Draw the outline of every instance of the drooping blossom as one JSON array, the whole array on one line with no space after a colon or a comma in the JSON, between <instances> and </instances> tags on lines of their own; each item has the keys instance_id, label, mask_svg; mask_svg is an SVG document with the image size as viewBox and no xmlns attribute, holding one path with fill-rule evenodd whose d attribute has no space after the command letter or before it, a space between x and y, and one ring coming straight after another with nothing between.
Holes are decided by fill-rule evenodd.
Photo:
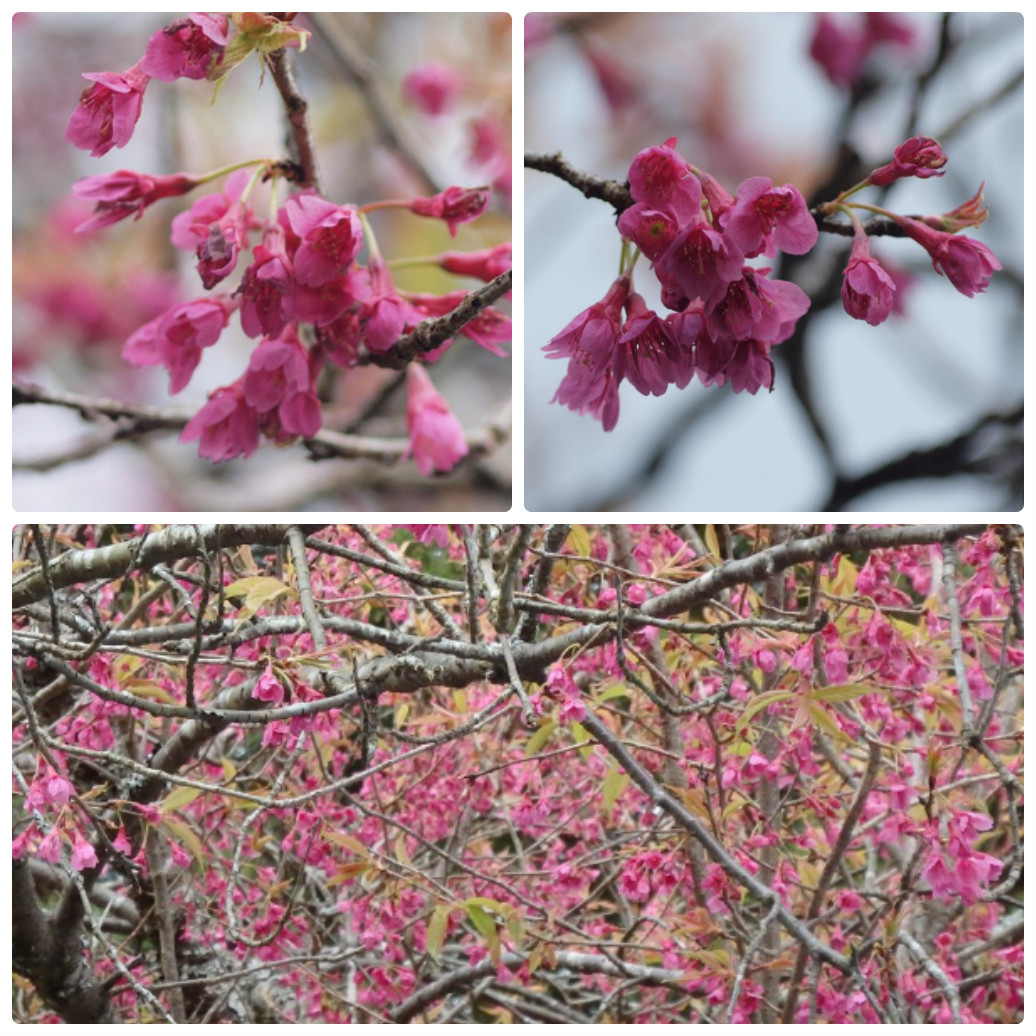
<instances>
[{"instance_id":1,"label":"drooping blossom","mask_svg":"<svg viewBox=\"0 0 1036 1036\"><path fill-rule=\"evenodd\" d=\"M83 73L83 77L94 84L83 92L67 126L66 139L74 146L89 151L93 157L101 157L114 147L123 147L130 141L141 112L143 99L150 77L142 68L143 61L121 74L109 72Z\"/></svg>"},{"instance_id":2,"label":"drooping blossom","mask_svg":"<svg viewBox=\"0 0 1036 1036\"><path fill-rule=\"evenodd\" d=\"M859 79L872 42L865 30L840 23L827 13L818 13L815 18L814 30L809 53L834 85L849 88L855 86Z\"/></svg>"},{"instance_id":3,"label":"drooping blossom","mask_svg":"<svg viewBox=\"0 0 1036 1036\"><path fill-rule=\"evenodd\" d=\"M420 363L411 363L407 369L407 426L410 443L409 450L419 471L426 476L435 471L446 472L451 470L469 451L461 425L443 398L436 390L425 368Z\"/></svg>"},{"instance_id":4,"label":"drooping blossom","mask_svg":"<svg viewBox=\"0 0 1036 1036\"><path fill-rule=\"evenodd\" d=\"M246 459L252 455L258 447L259 437L258 413L245 401L243 386L240 379L230 386L218 388L210 396L208 401L184 428L179 441L186 443L200 438L199 454L213 461L218 462L240 456Z\"/></svg>"},{"instance_id":5,"label":"drooping blossom","mask_svg":"<svg viewBox=\"0 0 1036 1036\"><path fill-rule=\"evenodd\" d=\"M249 405L260 412L266 412L276 408L289 396L308 390L310 386L309 359L307 352L298 339L293 326L289 325L278 339L263 339L252 352L244 379L244 395Z\"/></svg>"},{"instance_id":6,"label":"drooping blossom","mask_svg":"<svg viewBox=\"0 0 1036 1036\"><path fill-rule=\"evenodd\" d=\"M794 186L787 184L782 187L773 186L770 178L761 176L747 179L739 186L733 206L724 212L720 221L726 234L730 236L747 257L763 254L769 257L775 257L778 250L797 255L808 253L816 243L819 232L802 195Z\"/></svg>"},{"instance_id":7,"label":"drooping blossom","mask_svg":"<svg viewBox=\"0 0 1036 1036\"><path fill-rule=\"evenodd\" d=\"M647 306L642 296L631 290L625 304L627 318L617 339L616 362L616 377L628 380L641 394L661 396L677 378L678 369L689 370L693 375L693 363L689 361L689 354L683 350L672 327Z\"/></svg>"},{"instance_id":8,"label":"drooping blossom","mask_svg":"<svg viewBox=\"0 0 1036 1036\"><path fill-rule=\"evenodd\" d=\"M252 692L252 698L278 706L285 698L285 691L281 682L273 672L272 664L268 664L266 668L257 680Z\"/></svg>"},{"instance_id":9,"label":"drooping blossom","mask_svg":"<svg viewBox=\"0 0 1036 1036\"><path fill-rule=\"evenodd\" d=\"M85 870L98 866L98 861L94 847L80 835L77 834L73 847L70 862L73 869L79 871Z\"/></svg>"},{"instance_id":10,"label":"drooping blossom","mask_svg":"<svg viewBox=\"0 0 1036 1036\"><path fill-rule=\"evenodd\" d=\"M580 34L576 36L583 54L588 61L609 108L615 114L620 114L638 101L637 92L631 77L617 57L596 45L584 35Z\"/></svg>"},{"instance_id":11,"label":"drooping blossom","mask_svg":"<svg viewBox=\"0 0 1036 1036\"><path fill-rule=\"evenodd\" d=\"M410 314L410 307L397 293L388 268L380 257L373 256L367 268L370 280L370 293L360 307L359 316L365 343L372 352L381 353L391 348L399 338L407 324Z\"/></svg>"},{"instance_id":12,"label":"drooping blossom","mask_svg":"<svg viewBox=\"0 0 1036 1036\"><path fill-rule=\"evenodd\" d=\"M35 851L35 855L40 859L52 863L60 863L62 855L62 850L60 833L57 827L52 827L50 831L42 838Z\"/></svg>"},{"instance_id":13,"label":"drooping blossom","mask_svg":"<svg viewBox=\"0 0 1036 1036\"><path fill-rule=\"evenodd\" d=\"M845 310L850 316L876 326L886 320L892 311L896 288L894 280L870 254L868 235L858 226L854 235L850 257L844 272L841 293Z\"/></svg>"},{"instance_id":14,"label":"drooping blossom","mask_svg":"<svg viewBox=\"0 0 1036 1036\"><path fill-rule=\"evenodd\" d=\"M992 273L1003 268L994 254L986 245L967 237L938 231L917 220L907 217L895 216L896 221L904 228L907 234L927 250L937 273L946 275L957 290L969 297L986 290Z\"/></svg>"},{"instance_id":15,"label":"drooping blossom","mask_svg":"<svg viewBox=\"0 0 1036 1036\"><path fill-rule=\"evenodd\" d=\"M656 274L664 287L677 290L689 299L701 298L706 304L724 295L729 284L740 277L744 255L733 239L711 225L704 217L700 215L679 231L670 245L654 264Z\"/></svg>"},{"instance_id":16,"label":"drooping blossom","mask_svg":"<svg viewBox=\"0 0 1036 1036\"><path fill-rule=\"evenodd\" d=\"M591 414L602 422L605 431L611 431L616 425L619 411L618 382L614 368L617 343L623 324L622 309L630 289L629 277L620 277L612 285L604 298L579 314L543 348L549 358L568 360L567 371L551 402L559 403L578 413Z\"/></svg>"},{"instance_id":17,"label":"drooping blossom","mask_svg":"<svg viewBox=\"0 0 1036 1036\"><path fill-rule=\"evenodd\" d=\"M411 212L426 217L443 219L446 223L451 237L455 237L457 225L475 220L485 212L489 205L490 195L488 187L468 188L452 186L444 191L430 197L414 199L408 206Z\"/></svg>"},{"instance_id":18,"label":"drooping blossom","mask_svg":"<svg viewBox=\"0 0 1036 1036\"><path fill-rule=\"evenodd\" d=\"M217 294L182 303L139 328L124 345L122 353L124 359L136 366L164 365L170 373L170 391L175 394L186 386L200 361L202 350L214 344L228 324L230 316L236 308L236 304L229 296Z\"/></svg>"},{"instance_id":19,"label":"drooping blossom","mask_svg":"<svg viewBox=\"0 0 1036 1036\"><path fill-rule=\"evenodd\" d=\"M168 82L181 78L197 80L206 78L213 64L218 64L226 45L229 22L225 13L193 13L186 18L177 20L156 32L149 41L142 65L144 71L153 78Z\"/></svg>"},{"instance_id":20,"label":"drooping blossom","mask_svg":"<svg viewBox=\"0 0 1036 1036\"><path fill-rule=\"evenodd\" d=\"M938 142L928 137L914 136L895 148L892 161L872 171L867 178L867 182L874 186L885 187L904 177L927 178L944 175L943 168L947 162L947 157Z\"/></svg>"},{"instance_id":21,"label":"drooping blossom","mask_svg":"<svg viewBox=\"0 0 1036 1036\"><path fill-rule=\"evenodd\" d=\"M336 205L312 194L296 193L289 198L284 208L290 227L301 240L292 260L295 278L303 286L317 286L346 271L363 246L363 233L355 206Z\"/></svg>"},{"instance_id":22,"label":"drooping blossom","mask_svg":"<svg viewBox=\"0 0 1036 1036\"><path fill-rule=\"evenodd\" d=\"M723 295L706 303L705 310L711 335L737 339L752 337L773 344L783 341L790 335L795 323L809 308L810 300L803 290L791 282L765 278L768 269L756 269L746 266L742 270L742 276L728 285Z\"/></svg>"},{"instance_id":23,"label":"drooping blossom","mask_svg":"<svg viewBox=\"0 0 1036 1036\"><path fill-rule=\"evenodd\" d=\"M278 226L270 226L264 230L262 243L253 250L253 262L246 270L237 294L242 297L241 314L242 328L249 337L276 337L292 317L290 299L294 285L290 263L285 250L284 230Z\"/></svg>"},{"instance_id":24,"label":"drooping blossom","mask_svg":"<svg viewBox=\"0 0 1036 1036\"><path fill-rule=\"evenodd\" d=\"M242 201L234 201L226 213L217 220L209 224L207 237L198 244L196 250L198 272L204 287L210 289L230 275L235 268L239 254L248 247L249 210Z\"/></svg>"},{"instance_id":25,"label":"drooping blossom","mask_svg":"<svg viewBox=\"0 0 1036 1036\"><path fill-rule=\"evenodd\" d=\"M463 276L469 276L487 282L504 273L512 268L512 246L510 242L505 242L492 248L473 252L447 252L438 256L437 261L439 266L448 272Z\"/></svg>"},{"instance_id":26,"label":"drooping blossom","mask_svg":"<svg viewBox=\"0 0 1036 1036\"><path fill-rule=\"evenodd\" d=\"M310 437L320 430L321 422L320 404L315 392L311 357L299 341L293 326L289 325L278 339L264 339L253 352L244 379L245 401L263 416L262 425L264 433L277 442L300 435Z\"/></svg>"},{"instance_id":27,"label":"drooping blossom","mask_svg":"<svg viewBox=\"0 0 1036 1036\"><path fill-rule=\"evenodd\" d=\"M406 99L425 114L432 116L441 115L451 107L463 84L463 77L454 67L438 61L430 61L418 65L407 74L403 82L403 93Z\"/></svg>"},{"instance_id":28,"label":"drooping blossom","mask_svg":"<svg viewBox=\"0 0 1036 1036\"><path fill-rule=\"evenodd\" d=\"M95 204L95 208L91 217L76 228L77 233L95 230L131 217L139 219L145 208L160 199L182 195L194 189L198 184L198 179L187 174L149 175L126 170L86 177L74 183L72 190L76 197Z\"/></svg>"}]
</instances>

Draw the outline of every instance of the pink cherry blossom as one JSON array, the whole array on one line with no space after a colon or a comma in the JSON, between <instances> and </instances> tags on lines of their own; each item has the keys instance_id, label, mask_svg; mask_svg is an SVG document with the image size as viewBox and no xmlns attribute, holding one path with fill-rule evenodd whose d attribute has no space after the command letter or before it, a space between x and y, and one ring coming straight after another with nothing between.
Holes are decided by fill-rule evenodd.
<instances>
[{"instance_id":1,"label":"pink cherry blossom","mask_svg":"<svg viewBox=\"0 0 1036 1036\"><path fill-rule=\"evenodd\" d=\"M130 140L141 112L144 93L151 78L142 69L141 62L121 74L109 72L84 73L83 77L94 84L82 93L77 107L70 118L66 132L67 141L80 149L89 150L93 157L101 157L114 147L124 147Z\"/></svg>"},{"instance_id":2,"label":"pink cherry blossom","mask_svg":"<svg viewBox=\"0 0 1036 1036\"><path fill-rule=\"evenodd\" d=\"M252 455L258 447L259 437L258 413L245 401L243 387L240 380L230 386L217 389L198 413L188 422L180 436L180 442L189 442L200 438L199 454L213 461L218 462L240 456L246 459Z\"/></svg>"},{"instance_id":3,"label":"pink cherry blossom","mask_svg":"<svg viewBox=\"0 0 1036 1036\"><path fill-rule=\"evenodd\" d=\"M53 827L42 839L36 849L36 856L40 859L52 863L60 863L62 856L62 848L59 828Z\"/></svg>"},{"instance_id":4,"label":"pink cherry blossom","mask_svg":"<svg viewBox=\"0 0 1036 1036\"><path fill-rule=\"evenodd\" d=\"M675 149L677 140L674 136L663 144L645 149L633 157L628 173L631 194L635 200L655 210L669 214L683 225L699 216L702 196L700 183L691 171L688 163Z\"/></svg>"},{"instance_id":5,"label":"pink cherry blossom","mask_svg":"<svg viewBox=\"0 0 1036 1036\"><path fill-rule=\"evenodd\" d=\"M196 251L199 245L209 237L211 224L218 221L227 214L235 202L240 201L251 176L250 169L240 169L226 176L223 191L205 195L195 200L188 210L174 217L171 222L171 241L174 246L192 252ZM252 211L247 210L249 227L256 225Z\"/></svg>"},{"instance_id":6,"label":"pink cherry blossom","mask_svg":"<svg viewBox=\"0 0 1036 1036\"><path fill-rule=\"evenodd\" d=\"M449 472L469 451L460 423L450 410L448 404L436 390L423 366L412 362L407 369L407 423L411 453L420 472L427 476L434 471Z\"/></svg>"},{"instance_id":7,"label":"pink cherry blossom","mask_svg":"<svg viewBox=\"0 0 1036 1036\"><path fill-rule=\"evenodd\" d=\"M233 272L240 252L248 247L248 230L250 222L250 212L242 201L234 201L223 216L208 225L208 236L196 246L197 269L205 288L210 289L223 280Z\"/></svg>"},{"instance_id":8,"label":"pink cherry blossom","mask_svg":"<svg viewBox=\"0 0 1036 1036\"><path fill-rule=\"evenodd\" d=\"M886 320L892 311L896 287L894 280L870 254L868 236L862 229L858 228L854 236L850 257L845 269L841 292L845 311L854 318L875 326Z\"/></svg>"},{"instance_id":9,"label":"pink cherry blossom","mask_svg":"<svg viewBox=\"0 0 1036 1036\"><path fill-rule=\"evenodd\" d=\"M274 705L278 705L282 703L285 697L285 691L281 682L273 672L272 665L267 665L266 669L258 679L252 691L252 697L257 700L268 702Z\"/></svg>"},{"instance_id":10,"label":"pink cherry blossom","mask_svg":"<svg viewBox=\"0 0 1036 1036\"><path fill-rule=\"evenodd\" d=\"M641 295L631 291L626 300L627 319L617 340L616 361L616 375L620 380L624 377L643 395L663 395L671 384L676 381L680 370L693 369L688 354L679 343L671 326L648 307Z\"/></svg>"},{"instance_id":11,"label":"pink cherry blossom","mask_svg":"<svg viewBox=\"0 0 1036 1036\"><path fill-rule=\"evenodd\" d=\"M122 357L136 366L163 364L170 372L170 391L175 394L187 385L201 358L202 350L214 344L220 337L237 305L227 295L213 295L182 303L146 324L131 336L123 348Z\"/></svg>"},{"instance_id":12,"label":"pink cherry blossom","mask_svg":"<svg viewBox=\"0 0 1036 1036\"><path fill-rule=\"evenodd\" d=\"M436 61L429 61L419 65L409 72L403 82L403 92L406 99L427 115L436 116L441 115L451 107L463 84L463 76L452 66Z\"/></svg>"},{"instance_id":13,"label":"pink cherry blossom","mask_svg":"<svg viewBox=\"0 0 1036 1036\"><path fill-rule=\"evenodd\" d=\"M292 230L302 240L293 257L294 274L300 285L317 286L346 271L363 246L363 234L356 207L336 205L314 195L299 193L290 196L285 206L285 211Z\"/></svg>"},{"instance_id":14,"label":"pink cherry blossom","mask_svg":"<svg viewBox=\"0 0 1036 1036\"><path fill-rule=\"evenodd\" d=\"M359 318L363 331L364 341L370 351L377 353L388 351L398 340L411 317L411 308L397 293L388 268L380 257L373 256L368 267L369 281L369 294L360 307Z\"/></svg>"},{"instance_id":15,"label":"pink cherry blossom","mask_svg":"<svg viewBox=\"0 0 1036 1036\"><path fill-rule=\"evenodd\" d=\"M660 211L643 202L638 202L622 212L617 223L620 234L629 240L633 241L645 256L652 261L657 260L669 248L679 229L676 217L664 211Z\"/></svg>"},{"instance_id":16,"label":"pink cherry blossom","mask_svg":"<svg viewBox=\"0 0 1036 1036\"><path fill-rule=\"evenodd\" d=\"M967 237L954 235L936 230L917 220L907 217L895 216L896 222L903 226L909 236L922 245L929 252L935 272L946 275L957 290L969 297L986 290L992 273L1003 268L993 253L986 245Z\"/></svg>"},{"instance_id":17,"label":"pink cherry blossom","mask_svg":"<svg viewBox=\"0 0 1036 1036\"><path fill-rule=\"evenodd\" d=\"M409 205L410 211L422 216L442 219L446 222L451 237L455 237L457 226L475 220L485 212L489 204L490 197L488 187L466 188L451 186L444 191L431 197L414 199Z\"/></svg>"},{"instance_id":18,"label":"pink cherry blossom","mask_svg":"<svg viewBox=\"0 0 1036 1036\"><path fill-rule=\"evenodd\" d=\"M438 256L438 263L441 268L454 274L472 277L487 283L512 268L512 247L510 241L489 249L472 252L448 252Z\"/></svg>"},{"instance_id":19,"label":"pink cherry blossom","mask_svg":"<svg viewBox=\"0 0 1036 1036\"><path fill-rule=\"evenodd\" d=\"M280 227L267 227L263 235L263 242L253 250L254 261L246 270L237 294L241 295L241 323L246 335L254 338L263 335L276 338L292 317L290 299L294 286L290 261L286 255L284 232Z\"/></svg>"},{"instance_id":20,"label":"pink cherry blossom","mask_svg":"<svg viewBox=\"0 0 1036 1036\"><path fill-rule=\"evenodd\" d=\"M733 239L712 226L703 217L699 217L680 230L669 247L654 264L655 272L664 286L678 289L689 299L700 298L707 303L724 295L729 284L740 277L744 255Z\"/></svg>"},{"instance_id":21,"label":"pink cherry blossom","mask_svg":"<svg viewBox=\"0 0 1036 1036\"><path fill-rule=\"evenodd\" d=\"M96 204L92 217L75 228L79 232L92 231L130 217L140 218L145 208L160 199L185 194L198 185L198 178L184 174L174 174L166 176L152 176L121 169L116 173L90 176L77 181L73 186L73 193L79 198Z\"/></svg>"},{"instance_id":22,"label":"pink cherry blossom","mask_svg":"<svg viewBox=\"0 0 1036 1036\"><path fill-rule=\"evenodd\" d=\"M622 308L630 289L628 277L620 277L613 284L603 299L578 315L544 347L544 352L552 359L569 359L567 371L552 400L580 413L590 413L602 422L605 431L611 431L617 422L619 409L618 382L614 368L618 337L622 331Z\"/></svg>"},{"instance_id":23,"label":"pink cherry blossom","mask_svg":"<svg viewBox=\"0 0 1036 1036\"><path fill-rule=\"evenodd\" d=\"M77 834L73 847L71 857L71 867L78 871L86 870L98 866L98 859L94 847L87 841Z\"/></svg>"},{"instance_id":24,"label":"pink cherry blossom","mask_svg":"<svg viewBox=\"0 0 1036 1036\"><path fill-rule=\"evenodd\" d=\"M276 408L287 398L297 393L307 391L310 386L309 356L299 341L294 328L289 325L278 339L263 339L252 353L244 380L244 392L247 403L259 412L265 412Z\"/></svg>"},{"instance_id":25,"label":"pink cherry blossom","mask_svg":"<svg viewBox=\"0 0 1036 1036\"><path fill-rule=\"evenodd\" d=\"M859 79L872 41L865 31L845 26L827 13L820 13L815 16L814 32L810 46L810 56L817 62L834 85L842 87L854 87Z\"/></svg>"},{"instance_id":26,"label":"pink cherry blossom","mask_svg":"<svg viewBox=\"0 0 1036 1036\"><path fill-rule=\"evenodd\" d=\"M734 204L723 213L721 221L725 233L729 235L746 256L754 256L760 253L770 257L776 256L778 249L790 254L805 254L813 248L818 238L819 231L800 192L790 184L775 188L769 178L760 176L747 179L739 186Z\"/></svg>"},{"instance_id":27,"label":"pink cherry blossom","mask_svg":"<svg viewBox=\"0 0 1036 1036\"><path fill-rule=\"evenodd\" d=\"M162 81L171 82L178 78L205 79L213 65L220 62L227 39L229 22L225 14L195 13L166 26L151 37L142 64L143 70L149 75Z\"/></svg>"},{"instance_id":28,"label":"pink cherry blossom","mask_svg":"<svg viewBox=\"0 0 1036 1036\"><path fill-rule=\"evenodd\" d=\"M69 802L73 789L71 784L64 776L54 774L44 782L44 791L46 800L52 805L59 807L63 807Z\"/></svg>"},{"instance_id":29,"label":"pink cherry blossom","mask_svg":"<svg viewBox=\"0 0 1036 1036\"><path fill-rule=\"evenodd\" d=\"M873 186L888 186L900 178L911 176L925 178L943 175L942 167L946 164L947 158L938 142L928 137L911 137L895 149L893 160L887 164L871 172L866 180Z\"/></svg>"}]
</instances>

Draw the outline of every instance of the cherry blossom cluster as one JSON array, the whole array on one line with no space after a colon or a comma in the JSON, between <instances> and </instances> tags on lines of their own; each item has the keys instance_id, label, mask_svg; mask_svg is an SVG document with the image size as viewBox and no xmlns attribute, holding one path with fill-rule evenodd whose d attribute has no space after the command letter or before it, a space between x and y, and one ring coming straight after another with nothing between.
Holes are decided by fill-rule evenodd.
<instances>
[{"instance_id":1,"label":"cherry blossom cluster","mask_svg":"<svg viewBox=\"0 0 1036 1036\"><path fill-rule=\"evenodd\" d=\"M576 317L544 348L549 357L569 360L566 374L553 400L601 421L607 432L615 428L619 411L618 387L626 379L643 395L663 395L671 384L683 389L696 374L705 386L729 383L735 392L773 388L773 368L769 349L791 336L798 318L809 308L809 299L797 285L765 276L771 269L746 266L746 260L762 255L772 259L779 251L801 256L815 245L819 232L800 192L793 185L776 186L766 177L749 178L732 197L713 176L692 166L675 149L676 138L639 152L629 168L629 185L634 204L621 213L618 226L624 242L632 242L638 251L603 299ZM632 286L632 267L640 253L649 259L660 284L663 305L672 312L663 317L651 310Z\"/></svg>"},{"instance_id":2,"label":"cherry blossom cluster","mask_svg":"<svg viewBox=\"0 0 1036 1036\"><path fill-rule=\"evenodd\" d=\"M941 176L948 159L938 142L928 137L912 137L896 148L890 162L872 171L865 179L818 208L819 213L832 215L841 212L849 215L854 229L852 247L841 290L845 310L850 316L873 325L881 324L895 310L896 279L871 255L868 235L854 210L867 210L891 220L928 252L935 272L947 277L958 291L969 297L986 290L993 273L1003 267L988 246L958 233L962 228L982 225L989 212L983 202L983 183L973 197L950 212L941 215L916 218L901 215L888 209L848 199L867 187L887 187L904 177L928 178Z\"/></svg>"},{"instance_id":3,"label":"cherry blossom cluster","mask_svg":"<svg viewBox=\"0 0 1036 1036\"><path fill-rule=\"evenodd\" d=\"M453 186L430 197L382 200L363 206L335 203L306 186L279 200L279 187L299 179L299 166L263 157L201 175L151 175L127 170L87 177L74 185L75 196L94 203L94 214L78 228L93 231L141 214L158 200L184 195L214 181L223 181L221 190L203 196L171 221L172 245L196 256L197 273L208 294L180 303L142 326L127 340L122 355L134 366L165 366L174 395L188 385L205 349L215 345L236 314L245 335L257 341L245 370L234 383L216 389L182 431L181 441L199 440L199 453L213 461L252 456L262 436L281 446L316 434L323 424L318 384L327 366L347 368L387 355L401 338L427 320L449 313L467 297L462 290L439 296L402 292L395 287L389 264L382 256L367 215L389 207L444 221L451 233L485 213L491 189ZM124 73L86 73L90 82L68 124L67 140L97 157L126 144L133 133L150 80L206 79L217 84L252 53L264 60L287 47L304 48L308 33L290 23L293 15L237 14L193 14L154 33L140 62ZM439 358L453 342L449 337L407 366L409 450L422 474L448 471L469 451L462 428L423 367ZM510 243L476 252L449 252L420 259L453 274L489 282L511 268ZM462 329L465 336L499 357L512 334L509 317L487 306ZM256 187L270 182L270 205L260 214L252 204ZM429 90L418 83L411 88L423 97Z\"/></svg>"},{"instance_id":4,"label":"cherry blossom cluster","mask_svg":"<svg viewBox=\"0 0 1036 1036\"><path fill-rule=\"evenodd\" d=\"M986 290L991 275L1002 266L988 246L958 233L962 228L981 225L987 215L981 187L971 199L946 214L913 218L849 198L867 187L887 188L902 177L939 177L948 159L937 141L919 135L896 147L892 160L811 212L798 188L757 175L744 181L732 197L712 175L689 164L675 148L676 138L637 153L629 167L628 182L633 204L621 210L617 225L623 240L621 272L602 299L579 314L543 348L549 358L568 360L566 372L552 400L600 420L606 432L615 429L619 413L619 386L626 380L641 394L660 396L672 385L682 389L696 376L706 386L728 384L734 392L774 389L772 347L788 339L812 302L797 284L767 276L773 267L748 265L748 259L807 254L816 245L824 218L846 213L853 223L853 241L840 292L848 315L876 326L896 310L897 278L871 255L868 235L855 210L868 210L891 221L928 251L934 269L968 298ZM642 254L650 261L667 315L654 312L633 286L633 268Z\"/></svg>"}]
</instances>

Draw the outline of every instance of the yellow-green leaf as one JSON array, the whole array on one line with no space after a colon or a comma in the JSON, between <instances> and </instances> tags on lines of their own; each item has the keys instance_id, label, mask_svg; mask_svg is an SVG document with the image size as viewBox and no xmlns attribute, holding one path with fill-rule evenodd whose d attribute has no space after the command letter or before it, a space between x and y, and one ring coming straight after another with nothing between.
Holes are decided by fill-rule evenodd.
<instances>
[{"instance_id":1,"label":"yellow-green leaf","mask_svg":"<svg viewBox=\"0 0 1036 1036\"><path fill-rule=\"evenodd\" d=\"M603 801L607 812L612 809L618 796L623 792L629 783L629 775L623 770L613 767L602 782Z\"/></svg>"},{"instance_id":2,"label":"yellow-green leaf","mask_svg":"<svg viewBox=\"0 0 1036 1036\"><path fill-rule=\"evenodd\" d=\"M851 740L824 707L814 702L807 700L804 704L813 722L828 734L836 739L847 743Z\"/></svg>"},{"instance_id":3,"label":"yellow-green leaf","mask_svg":"<svg viewBox=\"0 0 1036 1036\"><path fill-rule=\"evenodd\" d=\"M464 905L469 918L478 932L487 939L495 935L496 927L495 923L488 913L476 902L466 901Z\"/></svg>"},{"instance_id":4,"label":"yellow-green leaf","mask_svg":"<svg viewBox=\"0 0 1036 1036\"><path fill-rule=\"evenodd\" d=\"M575 554L582 557L588 557L591 551L590 536L585 526L581 525L573 525L570 530L566 543Z\"/></svg>"},{"instance_id":5,"label":"yellow-green leaf","mask_svg":"<svg viewBox=\"0 0 1036 1036\"><path fill-rule=\"evenodd\" d=\"M451 907L441 904L435 907L427 928L426 941L426 950L432 957L438 961L440 952L444 943L447 927L448 918L451 911Z\"/></svg>"},{"instance_id":6,"label":"yellow-green leaf","mask_svg":"<svg viewBox=\"0 0 1036 1036\"><path fill-rule=\"evenodd\" d=\"M172 838L185 846L195 860L203 868L205 864L205 853L203 845L199 837L190 826L181 821L166 817L162 821L161 826Z\"/></svg>"},{"instance_id":7,"label":"yellow-green leaf","mask_svg":"<svg viewBox=\"0 0 1036 1036\"><path fill-rule=\"evenodd\" d=\"M737 727L740 732L754 716L769 706L784 701L789 700L795 696L793 692L787 691L771 691L755 696L745 709L738 720Z\"/></svg>"},{"instance_id":8,"label":"yellow-green leaf","mask_svg":"<svg viewBox=\"0 0 1036 1036\"><path fill-rule=\"evenodd\" d=\"M238 617L242 620L250 619L263 607L285 594L295 596L295 592L283 582L272 577L254 576L237 580L225 589L225 596L243 598Z\"/></svg>"},{"instance_id":9,"label":"yellow-green leaf","mask_svg":"<svg viewBox=\"0 0 1036 1036\"><path fill-rule=\"evenodd\" d=\"M586 729L579 722L573 722L571 729L575 743L583 745L577 750L584 761L588 762L592 755L593 749L593 740ZM581 744L584 742L591 742L587 744Z\"/></svg>"},{"instance_id":10,"label":"yellow-green leaf","mask_svg":"<svg viewBox=\"0 0 1036 1036\"><path fill-rule=\"evenodd\" d=\"M548 720L539 727L530 737L526 745L525 756L529 757L536 754L547 742L557 728L557 722L554 720Z\"/></svg>"},{"instance_id":11,"label":"yellow-green leaf","mask_svg":"<svg viewBox=\"0 0 1036 1036\"><path fill-rule=\"evenodd\" d=\"M330 828L325 825L323 832L323 836L329 840L344 847L349 849L360 857L365 858L369 857L369 851L359 840L352 836L335 830Z\"/></svg>"},{"instance_id":12,"label":"yellow-green leaf","mask_svg":"<svg viewBox=\"0 0 1036 1036\"><path fill-rule=\"evenodd\" d=\"M830 703L850 701L869 693L881 693L880 688L872 686L859 684L848 684L846 685L834 685L820 688L810 693L809 698L815 701Z\"/></svg>"},{"instance_id":13,"label":"yellow-green leaf","mask_svg":"<svg viewBox=\"0 0 1036 1036\"><path fill-rule=\"evenodd\" d=\"M165 815L181 809L195 800L202 794L201 789L185 786L178 786L164 799L160 806L161 812Z\"/></svg>"}]
</instances>

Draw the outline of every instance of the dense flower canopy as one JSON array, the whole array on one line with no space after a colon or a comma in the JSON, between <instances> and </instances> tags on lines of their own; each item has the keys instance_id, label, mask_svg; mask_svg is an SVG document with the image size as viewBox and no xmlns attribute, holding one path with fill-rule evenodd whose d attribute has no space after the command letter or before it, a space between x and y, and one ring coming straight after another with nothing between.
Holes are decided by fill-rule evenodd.
<instances>
[{"instance_id":1,"label":"dense flower canopy","mask_svg":"<svg viewBox=\"0 0 1036 1036\"><path fill-rule=\"evenodd\" d=\"M1021 1020L1022 584L1020 531L1008 526L291 526L271 525L28 527L14 531L14 1013L16 1020L292 1022L1008 1022Z\"/></svg>"}]
</instances>

